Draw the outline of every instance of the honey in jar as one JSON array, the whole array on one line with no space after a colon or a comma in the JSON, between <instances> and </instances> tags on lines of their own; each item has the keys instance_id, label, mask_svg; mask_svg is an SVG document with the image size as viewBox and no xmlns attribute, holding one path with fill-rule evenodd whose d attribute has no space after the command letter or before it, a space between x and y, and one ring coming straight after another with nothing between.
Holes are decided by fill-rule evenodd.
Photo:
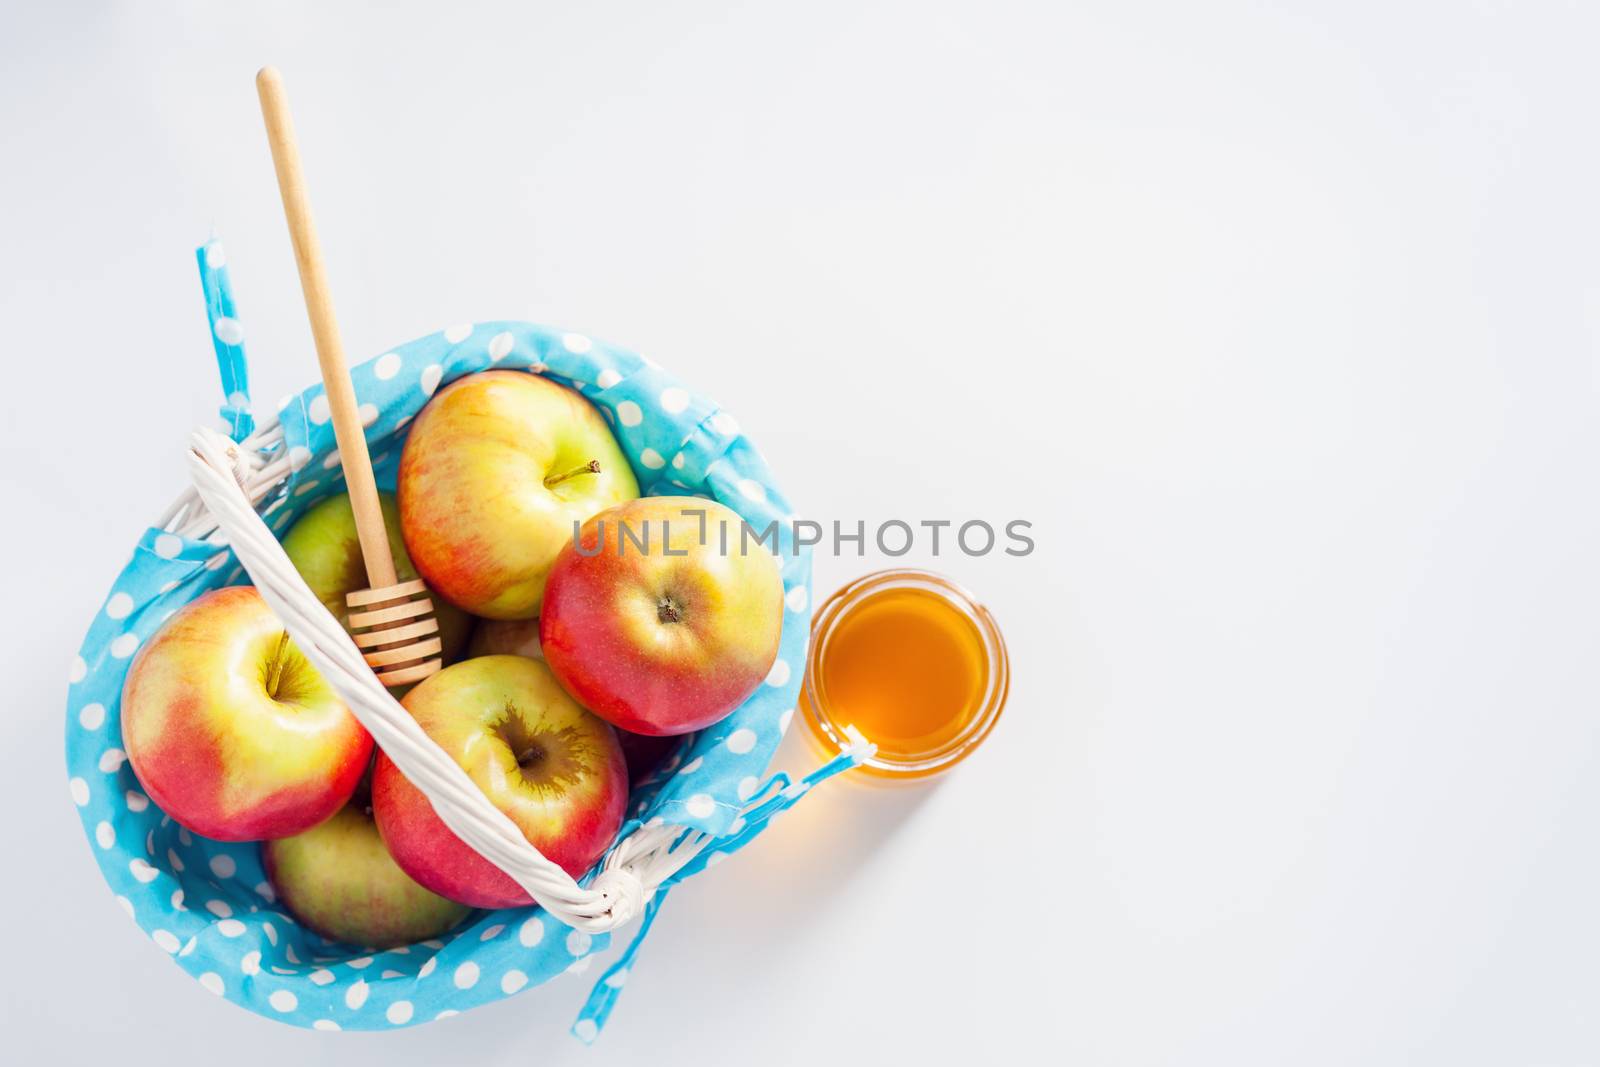
<instances>
[{"instance_id":1,"label":"honey in jar","mask_svg":"<svg viewBox=\"0 0 1600 1067\"><path fill-rule=\"evenodd\" d=\"M938 575L913 569L873 573L839 590L820 608L814 621L802 700L807 723L817 741L832 752L851 744L851 729L878 747L863 765L864 770L879 777L905 779L929 776L958 763L988 735L1004 705L1010 678L1005 647L993 617L960 587Z\"/></svg>"}]
</instances>

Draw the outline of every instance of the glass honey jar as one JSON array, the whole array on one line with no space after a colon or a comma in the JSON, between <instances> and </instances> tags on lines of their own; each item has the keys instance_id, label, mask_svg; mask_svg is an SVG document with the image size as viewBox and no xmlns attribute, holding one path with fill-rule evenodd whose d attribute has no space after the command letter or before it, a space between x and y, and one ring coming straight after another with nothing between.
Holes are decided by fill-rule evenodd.
<instances>
[{"instance_id":1,"label":"glass honey jar","mask_svg":"<svg viewBox=\"0 0 1600 1067\"><path fill-rule=\"evenodd\" d=\"M992 615L963 588L941 575L919 570L897 569L871 573L839 589L821 607L814 618L801 697L802 712L812 738L830 756L852 744L851 729L878 747L859 770L881 780L923 779L949 769L977 748L995 726L1010 689L1006 644Z\"/></svg>"}]
</instances>

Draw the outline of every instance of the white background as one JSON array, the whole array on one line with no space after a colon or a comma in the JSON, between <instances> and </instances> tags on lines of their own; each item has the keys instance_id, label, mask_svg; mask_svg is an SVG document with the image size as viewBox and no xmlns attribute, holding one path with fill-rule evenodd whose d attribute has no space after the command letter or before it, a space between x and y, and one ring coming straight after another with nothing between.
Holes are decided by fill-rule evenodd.
<instances>
[{"instance_id":1,"label":"white background","mask_svg":"<svg viewBox=\"0 0 1600 1067\"><path fill-rule=\"evenodd\" d=\"M1600 1061L1600 777L1596 335L1600 320L1597 17L1581 4L538 3L499 4L26 4L0 12L0 490L4 519L0 1036L8 1062L440 1064L1018 1062L1137 1064L1576 1064ZM992 605L1011 642L1016 680L1007 714L985 750L934 789L886 794L843 783L813 797L759 844L674 894L601 1043L589 1054L564 1034L588 982L570 979L438 1025L384 1035L292 1031L211 997L169 962L111 902L66 795L61 753L67 662L142 526L182 487L181 442L219 401L192 249L214 229L227 242L262 410L316 373L250 77L269 60L286 72L349 349L362 357L454 321L506 317L550 322L638 347L740 416L802 513L821 519L1030 518L1040 547L1029 559L907 556L950 573ZM819 594L886 560L819 557ZM796 733L780 760L803 766Z\"/></svg>"}]
</instances>

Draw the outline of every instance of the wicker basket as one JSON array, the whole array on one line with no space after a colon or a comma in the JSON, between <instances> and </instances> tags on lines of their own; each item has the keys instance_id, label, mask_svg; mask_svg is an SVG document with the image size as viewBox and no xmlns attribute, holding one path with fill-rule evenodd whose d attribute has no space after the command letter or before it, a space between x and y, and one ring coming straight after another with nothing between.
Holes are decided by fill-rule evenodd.
<instances>
[{"instance_id":1,"label":"wicker basket","mask_svg":"<svg viewBox=\"0 0 1600 1067\"><path fill-rule=\"evenodd\" d=\"M639 945L670 887L744 845L816 782L855 764L865 753L850 751L801 781L765 773L794 712L809 622L809 549L789 538L788 507L759 454L732 417L640 356L578 335L518 322L465 324L413 341L352 369L379 481L391 489L407 424L442 384L485 368L522 369L576 388L607 416L646 494L700 494L730 506L759 531L778 520L786 606L779 658L764 685L725 721L689 738L658 775L635 790L632 810L614 846L589 876L576 882L537 852L377 682L346 633L299 578L276 539L305 509L343 486L320 384L282 402L277 419L252 427L242 339L220 247L211 243L198 256L227 400L223 413L228 433L196 429L188 457L193 486L143 535L92 624L72 668L66 729L70 788L106 880L133 919L207 989L266 1016L316 1029L385 1028L427 1021L513 994L567 971L583 971L617 928L641 918L635 939L599 980L573 1031L591 1041L605 1021ZM298 644L455 833L526 888L537 906L476 914L444 938L382 952L327 942L277 908L254 846L201 839L178 826L145 797L122 752L118 707L131 654L179 607L210 589L253 581Z\"/></svg>"}]
</instances>

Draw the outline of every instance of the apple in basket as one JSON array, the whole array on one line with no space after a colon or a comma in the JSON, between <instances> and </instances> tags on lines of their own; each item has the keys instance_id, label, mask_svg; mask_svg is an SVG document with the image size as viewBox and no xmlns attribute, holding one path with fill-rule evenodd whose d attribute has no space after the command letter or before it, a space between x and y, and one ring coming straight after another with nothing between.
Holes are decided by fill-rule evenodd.
<instances>
[{"instance_id":1,"label":"apple in basket","mask_svg":"<svg viewBox=\"0 0 1600 1067\"><path fill-rule=\"evenodd\" d=\"M599 859L620 828L629 793L625 760L612 727L574 702L541 662L510 654L475 658L447 667L418 684L401 701L426 734L456 761L493 804L512 821L541 853L576 879ZM455 836L437 815L423 793L406 778L385 754L380 753L373 776L373 806L378 828L393 858L408 875L435 893L474 907L494 908L527 905L532 899L517 883Z\"/></svg>"},{"instance_id":2,"label":"apple in basket","mask_svg":"<svg viewBox=\"0 0 1600 1067\"><path fill-rule=\"evenodd\" d=\"M369 587L349 494L339 494L319 502L300 517L282 538L282 547L309 588L337 619L348 626L346 595ZM452 662L468 640L472 620L460 609L435 596L433 600L444 662ZM401 539L398 505L393 494L379 493L379 501L399 581L413 580L418 576Z\"/></svg>"},{"instance_id":3,"label":"apple in basket","mask_svg":"<svg viewBox=\"0 0 1600 1067\"><path fill-rule=\"evenodd\" d=\"M543 659L538 637L539 619L523 620L481 620L473 632L467 651L469 657L498 654L520 655L539 660ZM628 767L630 782L637 786L677 747L679 739L675 737L656 737L641 735L618 729L617 733Z\"/></svg>"},{"instance_id":4,"label":"apple in basket","mask_svg":"<svg viewBox=\"0 0 1600 1067\"><path fill-rule=\"evenodd\" d=\"M368 765L374 741L296 646L259 593L253 587L229 587L208 592L177 611L138 653L127 674L121 703L124 744L131 767L151 799L180 824L203 836L226 841L256 840L294 835L324 821L347 803Z\"/></svg>"},{"instance_id":5,"label":"apple in basket","mask_svg":"<svg viewBox=\"0 0 1600 1067\"><path fill-rule=\"evenodd\" d=\"M741 517L723 505L694 497L656 497L631 501L592 517L561 553L550 573L541 620L541 644L545 660L566 689L582 704L622 730L651 735L677 735L697 730L719 721L741 704L767 676L777 656L783 609L783 588L776 559L753 537L745 537Z\"/></svg>"},{"instance_id":6,"label":"apple in basket","mask_svg":"<svg viewBox=\"0 0 1600 1067\"><path fill-rule=\"evenodd\" d=\"M456 925L471 909L430 892L406 875L393 860L382 840L372 814L368 789L362 788L352 800L326 821L296 836L264 842L261 851L265 869L279 899L303 925L332 940L383 949L431 938Z\"/></svg>"},{"instance_id":7,"label":"apple in basket","mask_svg":"<svg viewBox=\"0 0 1600 1067\"><path fill-rule=\"evenodd\" d=\"M401 527L410 556L424 580L447 599L475 615L496 619L530 618L538 613L548 570L562 546L572 539L573 527L604 507L639 496L636 479L599 411L577 393L526 371L492 370L466 376L438 392L415 419L404 447L398 478Z\"/></svg>"}]
</instances>

